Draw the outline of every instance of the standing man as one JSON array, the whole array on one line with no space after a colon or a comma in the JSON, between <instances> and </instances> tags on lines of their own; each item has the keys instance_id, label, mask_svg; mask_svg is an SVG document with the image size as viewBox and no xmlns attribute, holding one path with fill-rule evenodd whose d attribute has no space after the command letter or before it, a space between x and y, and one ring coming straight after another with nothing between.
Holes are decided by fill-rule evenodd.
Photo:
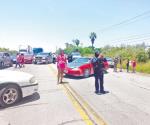
<instances>
[{"instance_id":1,"label":"standing man","mask_svg":"<svg viewBox=\"0 0 150 125\"><path fill-rule=\"evenodd\" d=\"M128 73L129 71L129 59L127 59L126 67L127 71Z\"/></svg>"},{"instance_id":2,"label":"standing man","mask_svg":"<svg viewBox=\"0 0 150 125\"><path fill-rule=\"evenodd\" d=\"M122 72L122 57L120 55L119 59L120 67L120 72Z\"/></svg>"},{"instance_id":3,"label":"standing man","mask_svg":"<svg viewBox=\"0 0 150 125\"><path fill-rule=\"evenodd\" d=\"M114 59L114 72L117 72L117 70L118 58L116 56Z\"/></svg>"},{"instance_id":4,"label":"standing man","mask_svg":"<svg viewBox=\"0 0 150 125\"><path fill-rule=\"evenodd\" d=\"M103 80L104 76L104 59L103 58L99 58L99 52L97 51L95 52L95 56L92 60L92 63L94 72L95 82L95 93L98 94L99 92L103 94L105 94L104 88L103 83L104 85L104 78Z\"/></svg>"}]
</instances>

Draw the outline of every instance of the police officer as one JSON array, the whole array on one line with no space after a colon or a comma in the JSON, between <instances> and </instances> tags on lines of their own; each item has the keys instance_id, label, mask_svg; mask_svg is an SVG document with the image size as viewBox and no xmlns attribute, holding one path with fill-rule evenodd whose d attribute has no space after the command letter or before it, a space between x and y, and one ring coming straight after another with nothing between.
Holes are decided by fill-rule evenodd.
<instances>
[{"instance_id":1,"label":"police officer","mask_svg":"<svg viewBox=\"0 0 150 125\"><path fill-rule=\"evenodd\" d=\"M95 93L98 94L99 92L103 94L105 93L103 83L104 85L104 67L105 69L104 64L104 58L99 58L99 52L97 51L95 52L95 56L92 60L92 63L94 72L95 82Z\"/></svg>"}]
</instances>

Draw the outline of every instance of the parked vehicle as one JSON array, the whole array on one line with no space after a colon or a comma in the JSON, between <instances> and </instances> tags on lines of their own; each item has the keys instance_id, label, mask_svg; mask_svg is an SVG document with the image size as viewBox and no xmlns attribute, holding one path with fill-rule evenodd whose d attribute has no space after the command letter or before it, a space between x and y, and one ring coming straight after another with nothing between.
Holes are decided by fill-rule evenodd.
<instances>
[{"instance_id":1,"label":"parked vehicle","mask_svg":"<svg viewBox=\"0 0 150 125\"><path fill-rule=\"evenodd\" d=\"M78 58L81 58L81 54L78 52L73 52L71 53L72 59L73 60L74 60Z\"/></svg>"},{"instance_id":2,"label":"parked vehicle","mask_svg":"<svg viewBox=\"0 0 150 125\"><path fill-rule=\"evenodd\" d=\"M53 58L51 53L47 53L43 52L45 53L39 53L35 56L34 60L34 64L44 64L42 63L48 64L53 62Z\"/></svg>"},{"instance_id":3,"label":"parked vehicle","mask_svg":"<svg viewBox=\"0 0 150 125\"><path fill-rule=\"evenodd\" d=\"M14 63L12 64L16 64L16 55L10 55L11 61Z\"/></svg>"},{"instance_id":4,"label":"parked vehicle","mask_svg":"<svg viewBox=\"0 0 150 125\"><path fill-rule=\"evenodd\" d=\"M24 55L24 60L25 64L32 64L34 59L34 55L33 54L29 54L27 53L25 54Z\"/></svg>"},{"instance_id":5,"label":"parked vehicle","mask_svg":"<svg viewBox=\"0 0 150 125\"><path fill-rule=\"evenodd\" d=\"M36 92L37 92L38 88L38 84L33 75L23 72L7 70L0 70L0 104L2 107L6 107L10 106L19 101L24 97L31 95Z\"/></svg>"},{"instance_id":6,"label":"parked vehicle","mask_svg":"<svg viewBox=\"0 0 150 125\"><path fill-rule=\"evenodd\" d=\"M43 52L43 48L33 48L33 51L34 55L38 55L36 54L41 53Z\"/></svg>"},{"instance_id":7,"label":"parked vehicle","mask_svg":"<svg viewBox=\"0 0 150 125\"><path fill-rule=\"evenodd\" d=\"M10 53L4 52L0 52L0 68L3 68L7 66L13 66L13 63L9 54Z\"/></svg>"},{"instance_id":8,"label":"parked vehicle","mask_svg":"<svg viewBox=\"0 0 150 125\"><path fill-rule=\"evenodd\" d=\"M113 68L114 66L114 62L112 58L106 57L106 59L110 68Z\"/></svg>"},{"instance_id":9,"label":"parked vehicle","mask_svg":"<svg viewBox=\"0 0 150 125\"><path fill-rule=\"evenodd\" d=\"M67 64L67 66L64 72L66 75L75 76L79 76L88 77L94 73L93 71L93 67L90 61L90 58L81 57L76 59L72 62Z\"/></svg>"}]
</instances>

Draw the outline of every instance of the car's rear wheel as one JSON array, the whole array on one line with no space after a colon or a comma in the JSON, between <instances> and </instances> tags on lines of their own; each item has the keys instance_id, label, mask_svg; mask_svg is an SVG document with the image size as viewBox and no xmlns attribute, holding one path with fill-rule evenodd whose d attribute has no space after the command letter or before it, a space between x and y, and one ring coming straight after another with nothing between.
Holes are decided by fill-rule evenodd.
<instances>
[{"instance_id":1,"label":"car's rear wheel","mask_svg":"<svg viewBox=\"0 0 150 125\"><path fill-rule=\"evenodd\" d=\"M6 85L8 86L4 86L0 91L0 105L3 107L7 107L12 105L19 101L21 98L21 93L18 86L14 85Z\"/></svg>"},{"instance_id":2,"label":"car's rear wheel","mask_svg":"<svg viewBox=\"0 0 150 125\"><path fill-rule=\"evenodd\" d=\"M13 66L13 62L11 61L9 65L11 68Z\"/></svg>"},{"instance_id":3,"label":"car's rear wheel","mask_svg":"<svg viewBox=\"0 0 150 125\"><path fill-rule=\"evenodd\" d=\"M90 69L85 69L83 75L85 78L89 77L90 75Z\"/></svg>"}]
</instances>

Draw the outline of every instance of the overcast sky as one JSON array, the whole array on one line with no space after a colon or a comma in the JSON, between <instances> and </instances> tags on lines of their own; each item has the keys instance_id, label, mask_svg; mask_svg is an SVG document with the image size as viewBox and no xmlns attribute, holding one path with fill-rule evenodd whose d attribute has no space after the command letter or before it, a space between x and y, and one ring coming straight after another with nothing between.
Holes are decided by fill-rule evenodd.
<instances>
[{"instance_id":1,"label":"overcast sky","mask_svg":"<svg viewBox=\"0 0 150 125\"><path fill-rule=\"evenodd\" d=\"M96 32L97 36L95 43L95 47L100 47L108 44L112 45L124 43L124 44L131 43L145 42L150 44L150 11L150 0L0 0L0 47L6 47L12 49L18 49L19 45L30 45L33 47L43 47L47 51L55 51L59 47L63 48L66 42L72 43L72 39L79 39L81 43L85 46L91 45L89 37L90 32ZM128 22L124 22L125 19ZM131 38L137 38L135 39L130 39ZM123 23L120 25L119 23Z\"/></svg>"}]
</instances>

